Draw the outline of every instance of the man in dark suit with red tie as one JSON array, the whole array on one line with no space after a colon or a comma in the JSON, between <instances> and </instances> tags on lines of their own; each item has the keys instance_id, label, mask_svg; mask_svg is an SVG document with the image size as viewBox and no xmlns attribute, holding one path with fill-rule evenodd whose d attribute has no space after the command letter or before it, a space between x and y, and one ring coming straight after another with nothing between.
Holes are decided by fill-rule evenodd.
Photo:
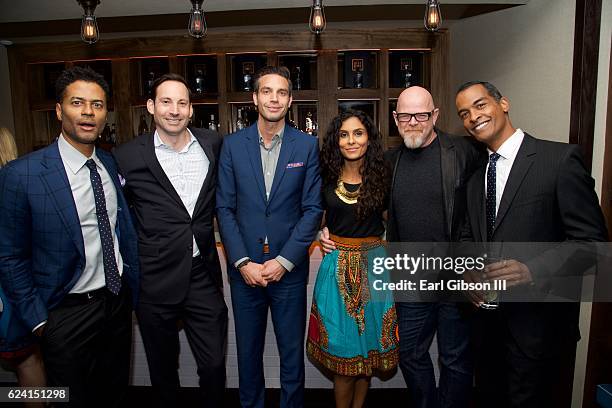
<instances>
[{"instance_id":1,"label":"man in dark suit with red tie","mask_svg":"<svg viewBox=\"0 0 612 408\"><path fill-rule=\"evenodd\" d=\"M607 241L607 231L591 177L586 170L576 146L537 139L519 129L514 128L509 117L510 103L492 84L485 82L469 82L461 86L456 96L457 112L467 132L488 146L489 154L488 164L475 172L468 184L468 230L476 242L504 243L504 251L514 243L564 243L564 248L570 248L569 242ZM563 271L552 267L554 262L544 253L538 258L524 260L517 256L493 264L484 269L485 280L506 280L510 293L541 293L542 299L533 298L534 302L504 302L495 310L478 310L477 326L476 388L481 407L539 408L569 406L571 397L559 402L556 394L572 388L568 367L572 367L579 333L578 328L579 303L544 303L548 282ZM470 293L471 299L477 306L484 301L480 293ZM568 255L556 252L556 258ZM473 275L469 274L465 278L472 281Z\"/></svg>"},{"instance_id":2,"label":"man in dark suit with red tie","mask_svg":"<svg viewBox=\"0 0 612 408\"><path fill-rule=\"evenodd\" d=\"M151 381L163 407L180 406L178 367L179 341L178 332L181 321L197 364L202 406L222 406L225 383L225 346L227 331L227 310L222 292L222 279L213 226L217 172L217 159L222 141L217 133L204 129L187 128L193 112L188 85L180 75L166 74L157 79L153 86L153 97L147 101L147 109L154 119L157 130L152 134L145 134L117 148L114 153L125 181L126 196L135 214L142 277L141 296L136 312L148 362Z\"/></svg>"}]
</instances>

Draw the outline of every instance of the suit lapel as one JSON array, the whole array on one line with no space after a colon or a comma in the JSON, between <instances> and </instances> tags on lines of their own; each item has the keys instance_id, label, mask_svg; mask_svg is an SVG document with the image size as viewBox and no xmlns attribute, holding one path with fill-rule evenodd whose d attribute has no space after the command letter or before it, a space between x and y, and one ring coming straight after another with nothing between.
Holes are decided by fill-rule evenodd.
<instances>
[{"instance_id":1,"label":"suit lapel","mask_svg":"<svg viewBox=\"0 0 612 408\"><path fill-rule=\"evenodd\" d=\"M441 169L443 196L445 207L445 212L447 231L449 238L452 234L452 222L455 194L456 176L456 154L454 145L439 132L438 131L441 151Z\"/></svg>"},{"instance_id":2,"label":"suit lapel","mask_svg":"<svg viewBox=\"0 0 612 408\"><path fill-rule=\"evenodd\" d=\"M263 171L261 159L261 154L259 142L259 137L257 127L257 123L248 129L246 136L247 141L246 146L247 153L251 164L257 185L263 200L267 201L264 178L263 177Z\"/></svg>"},{"instance_id":3,"label":"suit lapel","mask_svg":"<svg viewBox=\"0 0 612 408\"><path fill-rule=\"evenodd\" d=\"M498 228L506 214L518 190L534 161L536 152L534 140L529 135L525 134L522 144L520 147L508 177L500 203L497 214L494 230Z\"/></svg>"},{"instance_id":4,"label":"suit lapel","mask_svg":"<svg viewBox=\"0 0 612 408\"><path fill-rule=\"evenodd\" d=\"M141 153L145 163L158 182L168 194L180 207L184 208L183 203L158 161L155 152L155 148L153 140L153 136L152 134L145 138L141 147Z\"/></svg>"},{"instance_id":5,"label":"suit lapel","mask_svg":"<svg viewBox=\"0 0 612 408\"><path fill-rule=\"evenodd\" d=\"M112 161L113 159L103 152L96 148L96 154L98 158L103 164L109 174L109 175L112 180L114 185L117 192L118 203L119 205L119 198L122 187L120 183L118 178L115 164Z\"/></svg>"},{"instance_id":6,"label":"suit lapel","mask_svg":"<svg viewBox=\"0 0 612 408\"><path fill-rule=\"evenodd\" d=\"M66 172L60 155L57 141L47 148L46 153L41 163L45 170L41 175L42 180L49 194L62 222L66 228L80 255L84 259L85 255L83 238L78 214Z\"/></svg>"},{"instance_id":7,"label":"suit lapel","mask_svg":"<svg viewBox=\"0 0 612 408\"><path fill-rule=\"evenodd\" d=\"M290 126L285 126L281 148L277 165L275 172L272 186L269 199L268 201L272 201L275 194L278 189L286 170L289 161L292 156L294 148L295 140L295 135L291 131Z\"/></svg>"},{"instance_id":8,"label":"suit lapel","mask_svg":"<svg viewBox=\"0 0 612 408\"><path fill-rule=\"evenodd\" d=\"M482 242L487 242L487 236L486 217L484 209L484 205L486 198L484 190L484 181L486 166L482 166L477 169L472 177L471 183L472 189L468 196L470 197L474 197L474 202L473 202L475 210L472 214L476 214L476 224L478 228L478 231L473 231L474 239L478 238Z\"/></svg>"},{"instance_id":9,"label":"suit lapel","mask_svg":"<svg viewBox=\"0 0 612 408\"><path fill-rule=\"evenodd\" d=\"M216 159L212 147L207 139L204 138L202 134L195 132L197 131L192 130L192 132L201 146L203 150L209 161L209 165L206 177L202 185L196 204L194 211L193 218L201 209L204 201L204 197L209 190L211 181L214 180L214 172L216 168Z\"/></svg>"}]
</instances>

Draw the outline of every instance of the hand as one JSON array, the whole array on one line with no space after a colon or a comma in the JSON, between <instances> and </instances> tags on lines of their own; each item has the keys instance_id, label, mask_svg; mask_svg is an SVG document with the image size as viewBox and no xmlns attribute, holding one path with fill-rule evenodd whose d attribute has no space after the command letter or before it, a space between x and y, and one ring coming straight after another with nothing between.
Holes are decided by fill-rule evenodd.
<instances>
[{"instance_id":1,"label":"hand","mask_svg":"<svg viewBox=\"0 0 612 408\"><path fill-rule=\"evenodd\" d=\"M522 284L527 284L533 282L533 280L529 269L524 263L511 259L509 260L504 260L487 265L485 267L483 274L484 279L490 281L501 280L505 280L508 288Z\"/></svg>"},{"instance_id":2,"label":"hand","mask_svg":"<svg viewBox=\"0 0 612 408\"><path fill-rule=\"evenodd\" d=\"M464 294L472 304L478 308L484 301L484 293L481 291L464 291ZM463 278L465 282L470 283L475 283L482 282L481 278L482 274L480 271L474 270L468 270L463 273Z\"/></svg>"},{"instance_id":3,"label":"hand","mask_svg":"<svg viewBox=\"0 0 612 408\"><path fill-rule=\"evenodd\" d=\"M240 273L247 284L252 287L256 286L260 286L264 287L267 286L267 281L262 277L263 265L251 261L239 269Z\"/></svg>"},{"instance_id":4,"label":"hand","mask_svg":"<svg viewBox=\"0 0 612 408\"><path fill-rule=\"evenodd\" d=\"M319 241L320 244L324 253L326 254L330 253L334 250L336 249L335 243L330 238L330 236L329 231L327 227L324 227L321 232L321 235Z\"/></svg>"},{"instance_id":5,"label":"hand","mask_svg":"<svg viewBox=\"0 0 612 408\"><path fill-rule=\"evenodd\" d=\"M267 260L263 265L262 278L267 282L278 282L283 277L287 270L275 259Z\"/></svg>"}]
</instances>

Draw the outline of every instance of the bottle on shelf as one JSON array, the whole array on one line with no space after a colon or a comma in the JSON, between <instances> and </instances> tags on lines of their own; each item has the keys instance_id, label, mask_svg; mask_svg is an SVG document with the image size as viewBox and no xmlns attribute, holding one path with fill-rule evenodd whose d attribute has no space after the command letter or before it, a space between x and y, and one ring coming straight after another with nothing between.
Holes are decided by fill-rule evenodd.
<instances>
[{"instance_id":1,"label":"bottle on shelf","mask_svg":"<svg viewBox=\"0 0 612 408\"><path fill-rule=\"evenodd\" d=\"M153 92L153 86L155 79L155 74L152 70L148 73L148 77L145 83L145 95L143 96L150 97L151 97Z\"/></svg>"},{"instance_id":2,"label":"bottle on shelf","mask_svg":"<svg viewBox=\"0 0 612 408\"><path fill-rule=\"evenodd\" d=\"M144 114L141 114L139 123L138 128L138 133L139 135L147 133L149 133L149 129Z\"/></svg>"},{"instance_id":3,"label":"bottle on shelf","mask_svg":"<svg viewBox=\"0 0 612 408\"><path fill-rule=\"evenodd\" d=\"M243 91L247 91L248 92L252 91L252 77L251 73L247 72L246 71L243 75L242 88Z\"/></svg>"},{"instance_id":4,"label":"bottle on shelf","mask_svg":"<svg viewBox=\"0 0 612 408\"><path fill-rule=\"evenodd\" d=\"M318 126L311 111L306 112L305 127L305 133L309 134L310 135L317 136L317 130Z\"/></svg>"},{"instance_id":5,"label":"bottle on shelf","mask_svg":"<svg viewBox=\"0 0 612 408\"><path fill-rule=\"evenodd\" d=\"M194 85L195 93L198 95L202 95L205 91L205 79L204 74L202 69L198 69L196 72L195 80L194 81Z\"/></svg>"},{"instance_id":6,"label":"bottle on shelf","mask_svg":"<svg viewBox=\"0 0 612 408\"><path fill-rule=\"evenodd\" d=\"M409 67L408 65L404 65L404 70L403 68L404 74L404 88L407 88L411 86L412 85L411 82L412 73L410 72Z\"/></svg>"},{"instance_id":7,"label":"bottle on shelf","mask_svg":"<svg viewBox=\"0 0 612 408\"><path fill-rule=\"evenodd\" d=\"M215 115L213 114L210 115L210 120L208 124L208 128L211 130L216 131L218 131L218 126L215 120Z\"/></svg>"},{"instance_id":8,"label":"bottle on shelf","mask_svg":"<svg viewBox=\"0 0 612 408\"><path fill-rule=\"evenodd\" d=\"M242 108L238 108L237 112L236 129L237 130L241 130L245 128L246 126L246 124L244 120L243 119L243 112Z\"/></svg>"},{"instance_id":9,"label":"bottle on shelf","mask_svg":"<svg viewBox=\"0 0 612 408\"><path fill-rule=\"evenodd\" d=\"M301 67L296 65L295 69L295 73L294 77L293 86L294 90L301 90L302 88L302 82Z\"/></svg>"},{"instance_id":10,"label":"bottle on shelf","mask_svg":"<svg viewBox=\"0 0 612 408\"><path fill-rule=\"evenodd\" d=\"M356 88L360 89L363 88L363 72L360 70L356 70L358 71L354 71L353 78L353 87Z\"/></svg>"}]
</instances>

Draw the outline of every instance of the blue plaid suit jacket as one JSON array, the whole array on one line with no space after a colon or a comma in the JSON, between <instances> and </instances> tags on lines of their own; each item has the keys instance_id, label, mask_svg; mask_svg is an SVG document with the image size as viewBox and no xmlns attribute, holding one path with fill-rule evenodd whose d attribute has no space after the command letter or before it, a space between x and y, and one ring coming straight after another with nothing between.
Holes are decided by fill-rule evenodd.
<instances>
[{"instance_id":1,"label":"blue plaid suit jacket","mask_svg":"<svg viewBox=\"0 0 612 408\"><path fill-rule=\"evenodd\" d=\"M12 162L0 170L0 283L17 318L12 321L21 322L29 331L48 317L48 311L58 304L79 279L85 264L83 239L76 206L56 141L49 146ZM117 231L124 265L124 276L131 289L135 302L138 294L139 270L137 251L137 239L127 204L123 195L115 163L111 155L97 148L96 153L113 179L117 191L118 207Z\"/></svg>"}]
</instances>

